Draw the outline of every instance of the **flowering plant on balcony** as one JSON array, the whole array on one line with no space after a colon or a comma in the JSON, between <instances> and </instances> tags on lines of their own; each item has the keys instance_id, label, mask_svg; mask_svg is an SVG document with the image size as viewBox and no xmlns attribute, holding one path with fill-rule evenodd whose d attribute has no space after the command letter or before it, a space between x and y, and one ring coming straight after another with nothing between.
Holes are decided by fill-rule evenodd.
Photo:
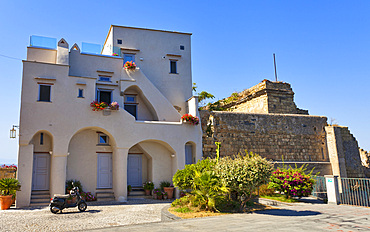
<instances>
[{"instance_id":1,"label":"flowering plant on balcony","mask_svg":"<svg viewBox=\"0 0 370 232\"><path fill-rule=\"evenodd\" d=\"M193 116L190 114L184 114L181 118L183 122L188 122L194 125L200 124L199 123L199 118L197 116Z\"/></svg>"},{"instance_id":2,"label":"flowering plant on balcony","mask_svg":"<svg viewBox=\"0 0 370 232\"><path fill-rule=\"evenodd\" d=\"M17 166L14 164L10 165L6 165L4 164L0 166L1 168L10 169L15 169L13 170L17 171Z\"/></svg>"},{"instance_id":3,"label":"flowering plant on balcony","mask_svg":"<svg viewBox=\"0 0 370 232\"><path fill-rule=\"evenodd\" d=\"M116 53L113 53L112 56L120 56Z\"/></svg>"},{"instance_id":4,"label":"flowering plant on balcony","mask_svg":"<svg viewBox=\"0 0 370 232\"><path fill-rule=\"evenodd\" d=\"M109 106L108 105L108 104L104 102L102 102L94 101L90 103L90 105L93 109L91 110L95 111L99 111L104 109Z\"/></svg>"},{"instance_id":5,"label":"flowering plant on balcony","mask_svg":"<svg viewBox=\"0 0 370 232\"><path fill-rule=\"evenodd\" d=\"M135 62L131 61L127 61L124 65L124 68L127 70L135 70L136 69L136 65Z\"/></svg>"},{"instance_id":6,"label":"flowering plant on balcony","mask_svg":"<svg viewBox=\"0 0 370 232\"><path fill-rule=\"evenodd\" d=\"M115 102L113 102L109 104L109 108L112 110L119 110L119 104L118 103L114 101Z\"/></svg>"}]
</instances>

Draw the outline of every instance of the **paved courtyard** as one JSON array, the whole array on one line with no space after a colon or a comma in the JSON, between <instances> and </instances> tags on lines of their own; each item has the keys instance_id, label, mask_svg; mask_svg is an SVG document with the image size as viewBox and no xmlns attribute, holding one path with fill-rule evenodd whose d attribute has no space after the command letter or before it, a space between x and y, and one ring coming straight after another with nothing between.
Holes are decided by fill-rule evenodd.
<instances>
[{"instance_id":1,"label":"paved courtyard","mask_svg":"<svg viewBox=\"0 0 370 232\"><path fill-rule=\"evenodd\" d=\"M279 206L275 209L255 212L251 214L236 214L213 217L182 220L167 221L161 222L161 209L169 205L169 203L158 201L145 201L141 202L131 202L125 205L101 205L89 206L87 212L81 213L76 209L68 209L63 211L63 214L57 215L51 214L48 208L38 209L13 209L4 211L0 211L0 231L80 231L84 230L95 231L149 231L153 232L160 231L280 231L370 231L370 208L348 206L344 205L332 205L322 204L300 203Z\"/></svg>"},{"instance_id":2,"label":"paved courtyard","mask_svg":"<svg viewBox=\"0 0 370 232\"><path fill-rule=\"evenodd\" d=\"M250 214L237 214L214 217L202 218L196 219L178 220L170 222L164 222L109 228L95 231L129 231L133 232L140 231L149 231L153 232L162 231L254 231L259 231L263 232L268 231L360 231L370 231L370 208L356 207L341 205L313 204L302 203L297 204L281 206L277 209L262 211Z\"/></svg>"}]
</instances>

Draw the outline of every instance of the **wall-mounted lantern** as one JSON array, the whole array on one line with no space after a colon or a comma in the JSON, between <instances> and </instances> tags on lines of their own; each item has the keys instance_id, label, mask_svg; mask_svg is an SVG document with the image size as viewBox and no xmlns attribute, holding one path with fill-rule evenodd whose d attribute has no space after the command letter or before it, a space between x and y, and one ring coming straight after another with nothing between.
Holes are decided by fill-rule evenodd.
<instances>
[{"instance_id":1,"label":"wall-mounted lantern","mask_svg":"<svg viewBox=\"0 0 370 232\"><path fill-rule=\"evenodd\" d=\"M13 125L12 129L10 131L10 138L16 138L16 129L14 128L19 128L19 126Z\"/></svg>"}]
</instances>

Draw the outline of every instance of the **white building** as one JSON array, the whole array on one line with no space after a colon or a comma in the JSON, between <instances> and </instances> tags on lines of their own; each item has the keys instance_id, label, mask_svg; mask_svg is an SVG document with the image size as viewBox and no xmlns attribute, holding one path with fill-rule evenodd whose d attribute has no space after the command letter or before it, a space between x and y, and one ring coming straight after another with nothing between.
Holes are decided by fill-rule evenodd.
<instances>
[{"instance_id":1,"label":"white building","mask_svg":"<svg viewBox=\"0 0 370 232\"><path fill-rule=\"evenodd\" d=\"M143 182L150 180L158 186L161 181L171 181L176 170L184 167L185 163L195 162L202 157L200 125L181 123L181 115L188 113L198 116L197 105L197 98L192 96L191 52L190 34L177 32L117 26L111 26L101 54L83 53L76 44L71 47L62 38L54 49L31 46L27 48L27 60L23 60L23 73L21 103L18 168L18 177L23 188L17 194L17 208L32 205L49 200L51 195L64 193L66 180L73 179L80 180L85 191L96 193L102 190L111 192L116 200L120 197L127 197L127 186L142 186ZM119 110L93 111L90 103L95 100L109 102L117 101L120 106ZM131 72L123 68L123 63L129 60L136 61L137 69ZM111 56L115 52L120 56Z\"/></svg>"}]
</instances>

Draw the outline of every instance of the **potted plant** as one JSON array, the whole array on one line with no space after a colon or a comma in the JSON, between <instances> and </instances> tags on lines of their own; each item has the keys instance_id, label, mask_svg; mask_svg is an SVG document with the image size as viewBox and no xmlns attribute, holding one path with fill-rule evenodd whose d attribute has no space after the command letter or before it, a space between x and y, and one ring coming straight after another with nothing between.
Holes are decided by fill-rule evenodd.
<instances>
[{"instance_id":1,"label":"potted plant","mask_svg":"<svg viewBox=\"0 0 370 232\"><path fill-rule=\"evenodd\" d=\"M116 53L113 53L112 56L120 56Z\"/></svg>"},{"instance_id":2,"label":"potted plant","mask_svg":"<svg viewBox=\"0 0 370 232\"><path fill-rule=\"evenodd\" d=\"M150 181L148 181L144 183L143 186L145 193L145 195L149 196L151 192L154 188L154 183Z\"/></svg>"},{"instance_id":3,"label":"potted plant","mask_svg":"<svg viewBox=\"0 0 370 232\"><path fill-rule=\"evenodd\" d=\"M102 102L94 101L90 103L90 107L91 106L93 111L98 111L103 110L108 107L108 104L104 102Z\"/></svg>"},{"instance_id":4,"label":"potted plant","mask_svg":"<svg viewBox=\"0 0 370 232\"><path fill-rule=\"evenodd\" d=\"M162 181L160 184L161 189L163 189L163 191L167 193L168 199L172 199L173 197L174 186L169 182L167 181Z\"/></svg>"},{"instance_id":5,"label":"potted plant","mask_svg":"<svg viewBox=\"0 0 370 232\"><path fill-rule=\"evenodd\" d=\"M199 123L199 118L197 116L193 116L190 114L184 114L181 118L182 121L186 123L189 123L194 125L198 125Z\"/></svg>"},{"instance_id":6,"label":"potted plant","mask_svg":"<svg viewBox=\"0 0 370 232\"><path fill-rule=\"evenodd\" d=\"M109 109L114 110L119 110L119 104L118 103L114 101L115 102L110 103L109 105Z\"/></svg>"},{"instance_id":7,"label":"potted plant","mask_svg":"<svg viewBox=\"0 0 370 232\"><path fill-rule=\"evenodd\" d=\"M162 195L161 194L161 190L157 188L158 189L154 189L153 192L153 199L161 199Z\"/></svg>"},{"instance_id":8,"label":"potted plant","mask_svg":"<svg viewBox=\"0 0 370 232\"><path fill-rule=\"evenodd\" d=\"M162 192L162 196L164 200L168 199L168 195L167 192Z\"/></svg>"},{"instance_id":9,"label":"potted plant","mask_svg":"<svg viewBox=\"0 0 370 232\"><path fill-rule=\"evenodd\" d=\"M12 198L14 194L15 196L16 191L20 191L20 188L21 186L18 180L13 178L5 178L0 180L0 206L1 210L4 210L9 209L12 203Z\"/></svg>"},{"instance_id":10,"label":"potted plant","mask_svg":"<svg viewBox=\"0 0 370 232\"><path fill-rule=\"evenodd\" d=\"M132 187L133 186L129 185L127 187L127 195L130 195L131 190L132 192Z\"/></svg>"},{"instance_id":11,"label":"potted plant","mask_svg":"<svg viewBox=\"0 0 370 232\"><path fill-rule=\"evenodd\" d=\"M127 61L124 65L124 68L129 71L134 71L136 69L136 65L135 62L131 61Z\"/></svg>"}]
</instances>

